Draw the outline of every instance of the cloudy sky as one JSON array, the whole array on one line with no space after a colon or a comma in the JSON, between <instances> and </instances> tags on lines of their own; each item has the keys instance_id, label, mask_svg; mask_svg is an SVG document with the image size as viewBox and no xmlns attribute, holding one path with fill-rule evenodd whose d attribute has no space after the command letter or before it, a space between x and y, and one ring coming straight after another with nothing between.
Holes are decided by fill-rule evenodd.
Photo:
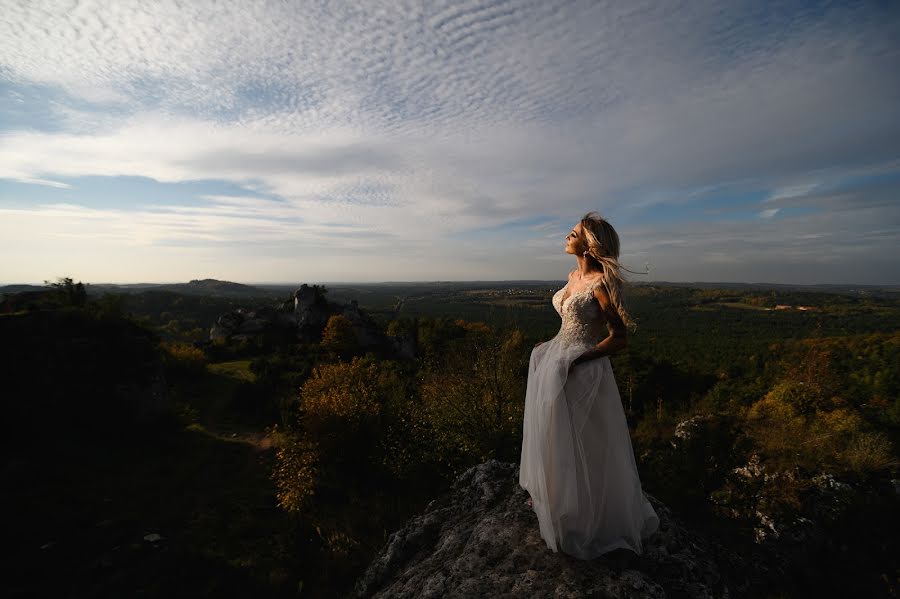
<instances>
[{"instance_id":1,"label":"cloudy sky","mask_svg":"<svg viewBox=\"0 0 900 599\"><path fill-rule=\"evenodd\" d=\"M209 277L244 282L287 282L564 279L575 258L564 253L564 236L585 212L596 209L620 231L623 265L651 275L629 275L632 280L899 284L900 275L900 3L676 2L554 2L549 0L481 2L254 2L0 1L0 283L39 282L65 275L87 282L170 282Z\"/></svg>"}]
</instances>

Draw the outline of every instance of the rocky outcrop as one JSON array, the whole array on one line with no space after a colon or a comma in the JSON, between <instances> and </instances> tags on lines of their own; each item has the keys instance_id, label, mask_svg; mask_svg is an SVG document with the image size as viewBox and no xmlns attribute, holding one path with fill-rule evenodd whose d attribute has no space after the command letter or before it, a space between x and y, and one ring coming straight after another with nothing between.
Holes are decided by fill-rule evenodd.
<instances>
[{"instance_id":1,"label":"rocky outcrop","mask_svg":"<svg viewBox=\"0 0 900 599\"><path fill-rule=\"evenodd\" d=\"M642 556L621 548L592 561L582 561L562 553L553 553L540 536L536 516L526 504L529 495L518 486L518 465L492 460L469 469L456 480L448 494L430 503L423 513L411 519L402 529L394 533L357 583L351 596L358 598L379 597L507 597L597 597L620 598L676 597L693 598L732 597L746 595L750 583L739 573L760 568L683 526L661 502L647 495L660 518L660 529L646 541Z\"/></svg>"},{"instance_id":2,"label":"rocky outcrop","mask_svg":"<svg viewBox=\"0 0 900 599\"><path fill-rule=\"evenodd\" d=\"M291 332L297 328L297 324L291 313L278 308L268 307L262 307L251 310L240 308L219 317L210 331L210 340L235 340L248 339L261 334L274 331Z\"/></svg>"},{"instance_id":3,"label":"rocky outcrop","mask_svg":"<svg viewBox=\"0 0 900 599\"><path fill-rule=\"evenodd\" d=\"M321 289L316 285L311 286L304 284L295 291L293 296L294 300L293 314L298 330L298 336L303 340L311 341L319 339L324 328L332 312L329 308L329 304L325 299Z\"/></svg>"},{"instance_id":4,"label":"rocky outcrop","mask_svg":"<svg viewBox=\"0 0 900 599\"><path fill-rule=\"evenodd\" d=\"M673 435L673 439L670 442L671 446L676 449L693 439L704 424L714 419L713 414L698 414L682 421L677 424Z\"/></svg>"},{"instance_id":5,"label":"rocky outcrop","mask_svg":"<svg viewBox=\"0 0 900 599\"><path fill-rule=\"evenodd\" d=\"M210 330L209 341L239 341L267 333L274 333L285 338L291 338L306 342L315 342L319 340L330 316L342 315L350 321L359 347L368 348L388 343L377 324L360 308L354 299L347 305L325 300L323 289L317 285L304 284L294 292L291 300L277 303L275 307L263 307L251 310L238 309L220 316Z\"/></svg>"},{"instance_id":6,"label":"rocky outcrop","mask_svg":"<svg viewBox=\"0 0 900 599\"><path fill-rule=\"evenodd\" d=\"M385 340L384 336L381 331L359 307L357 300L351 300L350 304L343 307L342 315L350 321L359 346L366 348L378 345Z\"/></svg>"},{"instance_id":7,"label":"rocky outcrop","mask_svg":"<svg viewBox=\"0 0 900 599\"><path fill-rule=\"evenodd\" d=\"M801 572L819 579L821 569L830 567L833 572L845 567L856 578L856 587L862 589L864 584L870 585L866 592L860 591L860 595L875 593L896 585L896 581L881 583L883 571L897 571L896 558L885 557L898 555L895 531L900 523L900 500L894 480L881 476L862 477L845 473L843 479L827 472L811 475L796 467L788 470L767 467L754 452L746 464L733 470L728 486L710 499L725 516L745 523L752 530L754 542L768 555L771 564L790 564L785 573L796 579Z\"/></svg>"}]
</instances>

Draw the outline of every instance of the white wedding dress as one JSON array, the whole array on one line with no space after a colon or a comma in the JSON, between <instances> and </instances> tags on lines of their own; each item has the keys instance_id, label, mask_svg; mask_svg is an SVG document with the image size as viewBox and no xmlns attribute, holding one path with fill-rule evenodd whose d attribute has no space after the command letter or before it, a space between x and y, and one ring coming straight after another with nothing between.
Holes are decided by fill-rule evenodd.
<instances>
[{"instance_id":1,"label":"white wedding dress","mask_svg":"<svg viewBox=\"0 0 900 599\"><path fill-rule=\"evenodd\" d=\"M642 490L625 415L609 358L605 356L579 364L569 372L571 362L606 336L606 323L601 309L593 294L593 289L602 283L602 278L580 292L569 294L568 283L553 296L552 303L562 319L561 329L554 338L536 347L531 354L526 390L519 484L530 493L542 536L549 548L586 560L591 559L618 548L627 548L638 554L643 552L642 542L659 528L659 518Z\"/></svg>"}]
</instances>

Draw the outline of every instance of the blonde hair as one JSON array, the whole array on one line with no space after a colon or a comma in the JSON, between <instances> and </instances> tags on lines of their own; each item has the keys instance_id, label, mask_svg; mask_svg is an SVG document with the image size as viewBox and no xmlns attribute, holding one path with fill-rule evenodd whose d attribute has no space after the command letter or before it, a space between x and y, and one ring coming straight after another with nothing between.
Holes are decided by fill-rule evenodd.
<instances>
[{"instance_id":1,"label":"blonde hair","mask_svg":"<svg viewBox=\"0 0 900 599\"><path fill-rule=\"evenodd\" d=\"M637 328L637 324L630 316L624 305L623 286L625 279L619 270L628 270L618 262L620 250L620 242L618 234L611 224L597 213L592 211L586 214L581 220L582 229L587 245L584 256L598 263L604 269L602 277L613 305L625 325L632 331Z\"/></svg>"}]
</instances>

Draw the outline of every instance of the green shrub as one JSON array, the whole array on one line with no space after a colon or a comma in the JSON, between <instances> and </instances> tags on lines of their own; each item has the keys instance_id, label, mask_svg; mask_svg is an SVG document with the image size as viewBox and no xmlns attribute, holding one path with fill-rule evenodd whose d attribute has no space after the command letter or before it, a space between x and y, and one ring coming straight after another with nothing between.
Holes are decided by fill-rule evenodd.
<instances>
[{"instance_id":1,"label":"green shrub","mask_svg":"<svg viewBox=\"0 0 900 599\"><path fill-rule=\"evenodd\" d=\"M291 513L300 513L307 506L310 499L315 493L317 478L319 457L317 445L306 437L286 434L282 433L279 438L279 445L276 452L276 458L271 477L276 486L276 496L279 507Z\"/></svg>"},{"instance_id":2,"label":"green shrub","mask_svg":"<svg viewBox=\"0 0 900 599\"><path fill-rule=\"evenodd\" d=\"M165 353L166 372L171 375L184 377L201 375L206 369L207 360L203 351L191 345L183 343L162 343L161 345Z\"/></svg>"},{"instance_id":3,"label":"green shrub","mask_svg":"<svg viewBox=\"0 0 900 599\"><path fill-rule=\"evenodd\" d=\"M528 357L522 334L518 331L511 332L471 326L466 337L453 342L441 362L425 371L420 388L422 400L420 415L428 424L434 435L435 448L441 460L457 468L491 458L514 460L519 457Z\"/></svg>"}]
</instances>

